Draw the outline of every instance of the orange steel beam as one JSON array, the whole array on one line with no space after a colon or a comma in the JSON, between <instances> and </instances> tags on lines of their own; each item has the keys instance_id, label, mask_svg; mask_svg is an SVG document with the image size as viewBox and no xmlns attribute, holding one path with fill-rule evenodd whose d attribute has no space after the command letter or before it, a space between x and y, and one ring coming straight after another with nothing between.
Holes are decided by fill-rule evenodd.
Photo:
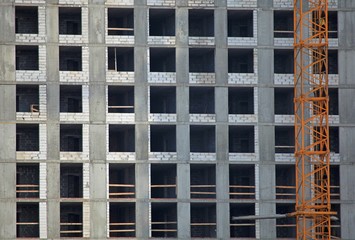
<instances>
[{"instance_id":1,"label":"orange steel beam","mask_svg":"<svg viewBox=\"0 0 355 240\"><path fill-rule=\"evenodd\" d=\"M330 193L330 160L328 110L328 20L328 0L294 0L294 93L295 123L295 148L296 170L296 199L295 214L297 221L297 240L320 239L331 239L331 215L336 213L331 212Z\"/></svg>"}]
</instances>

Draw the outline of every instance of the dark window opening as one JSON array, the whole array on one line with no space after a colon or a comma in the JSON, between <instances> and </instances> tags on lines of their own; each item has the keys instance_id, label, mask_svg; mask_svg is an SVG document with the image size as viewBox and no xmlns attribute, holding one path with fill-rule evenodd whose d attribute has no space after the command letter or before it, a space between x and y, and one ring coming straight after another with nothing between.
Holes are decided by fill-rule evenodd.
<instances>
[{"instance_id":1,"label":"dark window opening","mask_svg":"<svg viewBox=\"0 0 355 240\"><path fill-rule=\"evenodd\" d=\"M328 73L331 74L338 74L338 50L328 50L328 67L329 65Z\"/></svg>"},{"instance_id":2,"label":"dark window opening","mask_svg":"<svg viewBox=\"0 0 355 240\"><path fill-rule=\"evenodd\" d=\"M109 169L109 197L112 198L134 198L135 196L135 168L134 164L110 164Z\"/></svg>"},{"instance_id":3,"label":"dark window opening","mask_svg":"<svg viewBox=\"0 0 355 240\"><path fill-rule=\"evenodd\" d=\"M253 11L251 10L229 10L228 13L228 37L253 37Z\"/></svg>"},{"instance_id":4,"label":"dark window opening","mask_svg":"<svg viewBox=\"0 0 355 240\"><path fill-rule=\"evenodd\" d=\"M37 85L16 85L16 112L39 112L39 86Z\"/></svg>"},{"instance_id":5,"label":"dark window opening","mask_svg":"<svg viewBox=\"0 0 355 240\"><path fill-rule=\"evenodd\" d=\"M176 152L176 126L174 125L152 125L150 126L151 138L151 152Z\"/></svg>"},{"instance_id":6,"label":"dark window opening","mask_svg":"<svg viewBox=\"0 0 355 240\"><path fill-rule=\"evenodd\" d=\"M203 125L191 125L190 128L190 152L204 152L208 153L215 152L215 126L207 125L201 126Z\"/></svg>"},{"instance_id":7,"label":"dark window opening","mask_svg":"<svg viewBox=\"0 0 355 240\"><path fill-rule=\"evenodd\" d=\"M134 13L133 9L129 8L109 8L108 11L108 35L134 35Z\"/></svg>"},{"instance_id":8,"label":"dark window opening","mask_svg":"<svg viewBox=\"0 0 355 240\"><path fill-rule=\"evenodd\" d=\"M255 152L254 136L255 134L254 130L254 126L229 126L229 152L232 153L251 153Z\"/></svg>"},{"instance_id":9,"label":"dark window opening","mask_svg":"<svg viewBox=\"0 0 355 240\"><path fill-rule=\"evenodd\" d=\"M189 51L189 72L196 73L200 73L204 72L211 73L215 71L215 58L214 49L202 48L190 48Z\"/></svg>"},{"instance_id":10,"label":"dark window opening","mask_svg":"<svg viewBox=\"0 0 355 240\"><path fill-rule=\"evenodd\" d=\"M330 88L328 89L329 101L329 114L332 115L338 115L339 113L339 106L338 93L338 89L336 88Z\"/></svg>"},{"instance_id":11,"label":"dark window opening","mask_svg":"<svg viewBox=\"0 0 355 240\"><path fill-rule=\"evenodd\" d=\"M82 86L80 85L61 85L60 88L60 112L82 112Z\"/></svg>"},{"instance_id":12,"label":"dark window opening","mask_svg":"<svg viewBox=\"0 0 355 240\"><path fill-rule=\"evenodd\" d=\"M134 152L135 150L135 129L134 125L110 125L109 128L109 152Z\"/></svg>"},{"instance_id":13,"label":"dark window opening","mask_svg":"<svg viewBox=\"0 0 355 240\"><path fill-rule=\"evenodd\" d=\"M231 87L229 88L228 89L228 98L229 110L229 114L254 114L254 93L253 88L249 88L245 87L241 88Z\"/></svg>"},{"instance_id":14,"label":"dark window opening","mask_svg":"<svg viewBox=\"0 0 355 240\"><path fill-rule=\"evenodd\" d=\"M150 72L175 72L175 48L150 48Z\"/></svg>"},{"instance_id":15,"label":"dark window opening","mask_svg":"<svg viewBox=\"0 0 355 240\"><path fill-rule=\"evenodd\" d=\"M17 222L16 227L16 237L19 238L39 238L39 204L37 203L30 203L20 202L22 203L17 203L16 216L17 220L15 221Z\"/></svg>"},{"instance_id":16,"label":"dark window opening","mask_svg":"<svg viewBox=\"0 0 355 240\"><path fill-rule=\"evenodd\" d=\"M108 70L123 71L131 72L134 71L134 52L133 48L127 47L108 47Z\"/></svg>"},{"instance_id":17,"label":"dark window opening","mask_svg":"<svg viewBox=\"0 0 355 240\"><path fill-rule=\"evenodd\" d=\"M293 74L294 72L294 54L293 50L289 49L285 49L279 50L281 49L278 49L274 50L274 73L279 74Z\"/></svg>"},{"instance_id":18,"label":"dark window opening","mask_svg":"<svg viewBox=\"0 0 355 240\"><path fill-rule=\"evenodd\" d=\"M200 238L215 238L216 236L217 229L216 228L216 204L214 203L191 203L191 237Z\"/></svg>"},{"instance_id":19,"label":"dark window opening","mask_svg":"<svg viewBox=\"0 0 355 240\"><path fill-rule=\"evenodd\" d=\"M233 220L233 217L246 216L255 215L255 208L254 204L246 203L231 203L230 206L231 221L230 222L230 233L232 238L255 238L256 234L255 233L255 220Z\"/></svg>"},{"instance_id":20,"label":"dark window opening","mask_svg":"<svg viewBox=\"0 0 355 240\"><path fill-rule=\"evenodd\" d=\"M152 203L152 230L151 228L153 238L176 238L177 236L177 204L175 203Z\"/></svg>"},{"instance_id":21,"label":"dark window opening","mask_svg":"<svg viewBox=\"0 0 355 240\"><path fill-rule=\"evenodd\" d=\"M39 196L39 164L17 164L16 169L16 197L19 198L38 198Z\"/></svg>"},{"instance_id":22,"label":"dark window opening","mask_svg":"<svg viewBox=\"0 0 355 240\"><path fill-rule=\"evenodd\" d=\"M313 73L316 74L325 73L326 70L325 61L319 61L320 60L320 59L325 60L326 56L325 52L321 50L315 50L313 53L313 62L316 62L315 63L313 66ZM331 74L338 74L338 50L328 50L328 73ZM319 62L317 63L316 63L317 61Z\"/></svg>"},{"instance_id":23,"label":"dark window opening","mask_svg":"<svg viewBox=\"0 0 355 240\"><path fill-rule=\"evenodd\" d=\"M340 199L340 174L339 165L331 165L330 168L330 193L331 199Z\"/></svg>"},{"instance_id":24,"label":"dark window opening","mask_svg":"<svg viewBox=\"0 0 355 240\"><path fill-rule=\"evenodd\" d=\"M328 14L328 34L329 38L338 38L338 15L336 11L329 11Z\"/></svg>"},{"instance_id":25,"label":"dark window opening","mask_svg":"<svg viewBox=\"0 0 355 240\"><path fill-rule=\"evenodd\" d=\"M60 203L60 237L66 237L70 238L81 237L83 236L83 218L82 203Z\"/></svg>"},{"instance_id":26,"label":"dark window opening","mask_svg":"<svg viewBox=\"0 0 355 240\"><path fill-rule=\"evenodd\" d=\"M78 35L80 35L82 30L81 27L81 8L79 7L59 7L59 34Z\"/></svg>"},{"instance_id":27,"label":"dark window opening","mask_svg":"<svg viewBox=\"0 0 355 240\"><path fill-rule=\"evenodd\" d=\"M274 88L274 108L275 114L279 114L290 115L294 114L294 89L292 88Z\"/></svg>"},{"instance_id":28,"label":"dark window opening","mask_svg":"<svg viewBox=\"0 0 355 240\"><path fill-rule=\"evenodd\" d=\"M61 164L60 169L60 197L63 198L82 198L83 194L83 171L82 164Z\"/></svg>"},{"instance_id":29,"label":"dark window opening","mask_svg":"<svg viewBox=\"0 0 355 240\"><path fill-rule=\"evenodd\" d=\"M296 174L294 165L276 165L275 169L276 173L276 199L295 199L296 192L294 191L296 190L295 185L296 182L295 177Z\"/></svg>"},{"instance_id":30,"label":"dark window opening","mask_svg":"<svg viewBox=\"0 0 355 240\"><path fill-rule=\"evenodd\" d=\"M209 164L191 164L190 167L190 190L191 198L194 199L215 199L216 197L216 170L215 165Z\"/></svg>"},{"instance_id":31,"label":"dark window opening","mask_svg":"<svg viewBox=\"0 0 355 240\"><path fill-rule=\"evenodd\" d=\"M176 181L177 177L176 168L176 164L151 164L151 198L176 198Z\"/></svg>"},{"instance_id":32,"label":"dark window opening","mask_svg":"<svg viewBox=\"0 0 355 240\"><path fill-rule=\"evenodd\" d=\"M134 113L134 87L132 86L108 86L108 112L111 113Z\"/></svg>"},{"instance_id":33,"label":"dark window opening","mask_svg":"<svg viewBox=\"0 0 355 240\"><path fill-rule=\"evenodd\" d=\"M174 87L153 86L152 86L150 88L150 113L176 113L176 88Z\"/></svg>"},{"instance_id":34,"label":"dark window opening","mask_svg":"<svg viewBox=\"0 0 355 240\"><path fill-rule=\"evenodd\" d=\"M109 216L110 220L109 233L110 237L135 237L135 218L136 214L135 203L133 202L111 202L110 205Z\"/></svg>"},{"instance_id":35,"label":"dark window opening","mask_svg":"<svg viewBox=\"0 0 355 240\"><path fill-rule=\"evenodd\" d=\"M149 35L152 36L175 36L175 10L171 9L150 9L149 12Z\"/></svg>"},{"instance_id":36,"label":"dark window opening","mask_svg":"<svg viewBox=\"0 0 355 240\"><path fill-rule=\"evenodd\" d=\"M214 35L214 11L212 10L191 9L190 9L189 12L188 16L189 20L188 19L189 25L189 36L192 37L213 37Z\"/></svg>"},{"instance_id":37,"label":"dark window opening","mask_svg":"<svg viewBox=\"0 0 355 240\"><path fill-rule=\"evenodd\" d=\"M82 47L74 46L60 46L59 49L59 70L62 71L82 71Z\"/></svg>"},{"instance_id":38,"label":"dark window opening","mask_svg":"<svg viewBox=\"0 0 355 240\"><path fill-rule=\"evenodd\" d=\"M276 219L276 230L277 238L295 238L296 236L296 220L295 218L287 217L289 218L284 218ZM291 213L295 211L295 209L294 204L286 204L281 203L283 204L276 204L276 214L282 214Z\"/></svg>"},{"instance_id":39,"label":"dark window opening","mask_svg":"<svg viewBox=\"0 0 355 240\"><path fill-rule=\"evenodd\" d=\"M335 153L339 153L339 127L329 127L329 131L330 147L330 151Z\"/></svg>"},{"instance_id":40,"label":"dark window opening","mask_svg":"<svg viewBox=\"0 0 355 240\"><path fill-rule=\"evenodd\" d=\"M60 127L60 151L69 152L81 152L82 150L82 125L80 124L61 124Z\"/></svg>"},{"instance_id":41,"label":"dark window opening","mask_svg":"<svg viewBox=\"0 0 355 240\"><path fill-rule=\"evenodd\" d=\"M253 50L254 49L229 49L228 52L228 72L231 73L253 73L254 71Z\"/></svg>"},{"instance_id":42,"label":"dark window opening","mask_svg":"<svg viewBox=\"0 0 355 240\"><path fill-rule=\"evenodd\" d=\"M294 136L294 127L288 126L275 126L275 153L294 153L294 145L295 141Z\"/></svg>"},{"instance_id":43,"label":"dark window opening","mask_svg":"<svg viewBox=\"0 0 355 240\"><path fill-rule=\"evenodd\" d=\"M214 114L215 112L215 103L214 88L212 87L190 87L189 90L189 110L190 114Z\"/></svg>"},{"instance_id":44,"label":"dark window opening","mask_svg":"<svg viewBox=\"0 0 355 240\"><path fill-rule=\"evenodd\" d=\"M16 6L15 9L15 33L36 34L38 34L38 7L22 6Z\"/></svg>"},{"instance_id":45,"label":"dark window opening","mask_svg":"<svg viewBox=\"0 0 355 240\"><path fill-rule=\"evenodd\" d=\"M336 218L337 216L338 220L331 220L331 236L335 237L336 238L341 239L341 205L339 204L331 204L331 210L337 212Z\"/></svg>"},{"instance_id":46,"label":"dark window opening","mask_svg":"<svg viewBox=\"0 0 355 240\"><path fill-rule=\"evenodd\" d=\"M293 20L294 22L293 16L293 12L291 11L274 11L274 37L277 38L293 38L294 31L293 26Z\"/></svg>"},{"instance_id":47,"label":"dark window opening","mask_svg":"<svg viewBox=\"0 0 355 240\"><path fill-rule=\"evenodd\" d=\"M39 125L37 124L16 124L16 151L39 151Z\"/></svg>"},{"instance_id":48,"label":"dark window opening","mask_svg":"<svg viewBox=\"0 0 355 240\"><path fill-rule=\"evenodd\" d=\"M255 172L254 165L238 165L234 164L229 166L229 184L230 192L229 190L230 198L231 199L255 199Z\"/></svg>"},{"instance_id":49,"label":"dark window opening","mask_svg":"<svg viewBox=\"0 0 355 240\"><path fill-rule=\"evenodd\" d=\"M18 45L16 47L16 70L39 70L39 57L38 46L20 45L22 46Z\"/></svg>"}]
</instances>

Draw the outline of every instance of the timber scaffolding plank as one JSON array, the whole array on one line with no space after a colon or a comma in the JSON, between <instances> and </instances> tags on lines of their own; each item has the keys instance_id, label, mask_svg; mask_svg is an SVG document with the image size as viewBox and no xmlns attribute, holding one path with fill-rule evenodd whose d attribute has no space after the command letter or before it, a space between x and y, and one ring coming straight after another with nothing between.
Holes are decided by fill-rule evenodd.
<instances>
[{"instance_id":1,"label":"timber scaffolding plank","mask_svg":"<svg viewBox=\"0 0 355 240\"><path fill-rule=\"evenodd\" d=\"M116 183L114 184L109 184L109 197L119 198L122 197L127 196L131 196L133 199L135 196L135 184L128 184ZM128 191L124 191L122 190L132 189L133 187L133 192L132 190Z\"/></svg>"}]
</instances>

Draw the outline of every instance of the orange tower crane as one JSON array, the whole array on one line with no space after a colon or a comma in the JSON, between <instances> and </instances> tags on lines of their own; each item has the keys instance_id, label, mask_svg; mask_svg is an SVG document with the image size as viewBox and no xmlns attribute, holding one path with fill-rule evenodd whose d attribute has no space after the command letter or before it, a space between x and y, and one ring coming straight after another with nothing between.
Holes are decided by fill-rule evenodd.
<instances>
[{"instance_id":1,"label":"orange tower crane","mask_svg":"<svg viewBox=\"0 0 355 240\"><path fill-rule=\"evenodd\" d=\"M295 119L295 147L296 169L296 205L294 214L297 220L297 240L320 239L331 239L331 215L337 214L331 211L330 196L330 162L328 110L328 0L294 0L294 97Z\"/></svg>"}]
</instances>

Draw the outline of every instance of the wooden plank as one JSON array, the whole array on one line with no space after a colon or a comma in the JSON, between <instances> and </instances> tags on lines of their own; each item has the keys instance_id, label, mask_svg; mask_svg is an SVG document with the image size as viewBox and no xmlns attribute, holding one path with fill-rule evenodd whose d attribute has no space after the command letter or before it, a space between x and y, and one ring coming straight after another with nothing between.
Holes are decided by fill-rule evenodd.
<instances>
[{"instance_id":1,"label":"wooden plank","mask_svg":"<svg viewBox=\"0 0 355 240\"><path fill-rule=\"evenodd\" d=\"M20 225L39 225L39 222L18 222L15 224Z\"/></svg>"},{"instance_id":2,"label":"wooden plank","mask_svg":"<svg viewBox=\"0 0 355 240\"><path fill-rule=\"evenodd\" d=\"M109 187L135 187L135 185L133 184L109 184Z\"/></svg>"},{"instance_id":3,"label":"wooden plank","mask_svg":"<svg viewBox=\"0 0 355 240\"><path fill-rule=\"evenodd\" d=\"M135 230L131 229L127 229L123 230L110 230L110 233L118 233L131 232L135 232Z\"/></svg>"},{"instance_id":4,"label":"wooden plank","mask_svg":"<svg viewBox=\"0 0 355 240\"><path fill-rule=\"evenodd\" d=\"M81 223L60 223L61 226L80 226L83 224Z\"/></svg>"},{"instance_id":5,"label":"wooden plank","mask_svg":"<svg viewBox=\"0 0 355 240\"><path fill-rule=\"evenodd\" d=\"M122 196L133 195L136 193L132 192L130 193L128 192L126 193L109 193L109 195L116 196Z\"/></svg>"},{"instance_id":6,"label":"wooden plank","mask_svg":"<svg viewBox=\"0 0 355 240\"><path fill-rule=\"evenodd\" d=\"M115 31L134 31L134 29L132 28L107 28L110 32L110 30Z\"/></svg>"},{"instance_id":7,"label":"wooden plank","mask_svg":"<svg viewBox=\"0 0 355 240\"><path fill-rule=\"evenodd\" d=\"M199 194L204 195L202 194L209 195L216 194L216 192L191 192L191 194Z\"/></svg>"},{"instance_id":8,"label":"wooden plank","mask_svg":"<svg viewBox=\"0 0 355 240\"><path fill-rule=\"evenodd\" d=\"M214 226L217 224L215 223L191 223L191 226Z\"/></svg>"}]
</instances>

